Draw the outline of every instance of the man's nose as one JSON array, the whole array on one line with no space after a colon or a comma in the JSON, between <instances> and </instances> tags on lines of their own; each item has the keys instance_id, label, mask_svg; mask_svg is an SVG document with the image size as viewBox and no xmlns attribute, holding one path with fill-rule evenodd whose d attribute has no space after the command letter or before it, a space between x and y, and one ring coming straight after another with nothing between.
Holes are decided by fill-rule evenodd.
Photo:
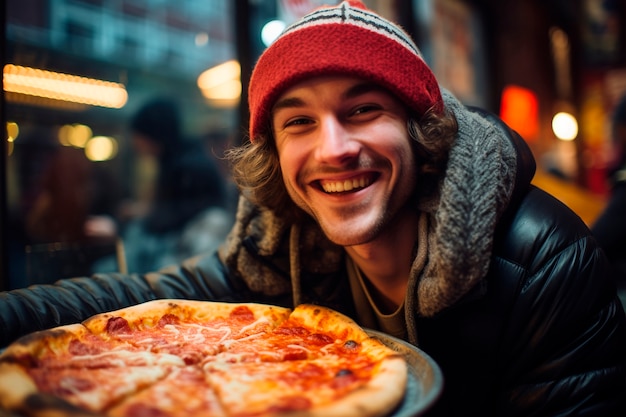
<instances>
[{"instance_id":1,"label":"man's nose","mask_svg":"<svg viewBox=\"0 0 626 417\"><path fill-rule=\"evenodd\" d=\"M348 160L357 156L360 149L359 143L355 140L354 133L349 130L337 117L330 115L321 119L320 124L318 143L316 151L317 159L321 162L332 164L339 164L344 163Z\"/></svg>"}]
</instances>

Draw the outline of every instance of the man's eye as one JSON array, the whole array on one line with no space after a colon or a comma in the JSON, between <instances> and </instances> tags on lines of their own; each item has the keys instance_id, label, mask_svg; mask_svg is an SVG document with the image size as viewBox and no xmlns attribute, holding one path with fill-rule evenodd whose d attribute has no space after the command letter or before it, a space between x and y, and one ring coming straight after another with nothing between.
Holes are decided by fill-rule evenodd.
<instances>
[{"instance_id":1,"label":"man's eye","mask_svg":"<svg viewBox=\"0 0 626 417\"><path fill-rule=\"evenodd\" d=\"M372 111L379 110L380 108L379 106L373 105L365 105L357 108L353 113L355 115L359 115L368 113Z\"/></svg>"},{"instance_id":2,"label":"man's eye","mask_svg":"<svg viewBox=\"0 0 626 417\"><path fill-rule=\"evenodd\" d=\"M305 125L310 123L310 120L305 118L295 118L287 121L284 125L286 127L302 125Z\"/></svg>"}]
</instances>

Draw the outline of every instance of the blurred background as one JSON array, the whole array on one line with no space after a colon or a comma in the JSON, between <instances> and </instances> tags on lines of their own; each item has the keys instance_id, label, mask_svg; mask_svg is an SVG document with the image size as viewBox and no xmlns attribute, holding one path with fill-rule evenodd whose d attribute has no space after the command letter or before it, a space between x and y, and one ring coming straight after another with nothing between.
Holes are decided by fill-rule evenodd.
<instances>
[{"instance_id":1,"label":"blurred background","mask_svg":"<svg viewBox=\"0 0 626 417\"><path fill-rule=\"evenodd\" d=\"M2 153L0 201L2 238L0 291L95 272L144 272L213 247L230 227L236 196L222 157L225 148L246 140L247 109L246 98L247 81L256 58L288 23L322 4L337 4L331 0L7 0L3 1L3 61L2 122L6 127ZM619 98L626 93L626 0L365 0L366 5L400 24L413 36L442 85L467 104L480 106L497 114L521 134L532 148L539 166L535 183L553 193L591 225L608 200L607 168L617 153L611 137L610 116ZM214 167L203 174L187 169L195 165ZM169 202L189 201L183 209ZM193 178L208 180L197 184Z\"/></svg>"}]
</instances>

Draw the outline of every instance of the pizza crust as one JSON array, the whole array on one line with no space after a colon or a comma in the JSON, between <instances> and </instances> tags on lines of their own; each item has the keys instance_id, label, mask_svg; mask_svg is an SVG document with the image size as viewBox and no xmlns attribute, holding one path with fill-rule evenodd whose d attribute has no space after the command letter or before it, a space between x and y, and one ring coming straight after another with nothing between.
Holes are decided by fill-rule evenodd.
<instances>
[{"instance_id":1,"label":"pizza crust","mask_svg":"<svg viewBox=\"0 0 626 417\"><path fill-rule=\"evenodd\" d=\"M244 305L258 318L264 318L275 327L290 316L291 309L275 306L253 303L237 304L233 303L170 299L160 299L109 312L96 315L86 320L82 324L93 333L98 334L105 332L108 321L113 317L122 317L134 326L154 327L163 315L171 314L179 318L183 321L203 321L229 317L236 306Z\"/></svg>"},{"instance_id":2,"label":"pizza crust","mask_svg":"<svg viewBox=\"0 0 626 417\"><path fill-rule=\"evenodd\" d=\"M23 367L13 363L0 363L0 406L5 409L10 410L14 410L20 407L26 400L27 396L37 393L37 388L28 374L24 371Z\"/></svg>"},{"instance_id":3,"label":"pizza crust","mask_svg":"<svg viewBox=\"0 0 626 417\"><path fill-rule=\"evenodd\" d=\"M69 343L74 339L83 337L85 335L91 333L81 324L73 324L56 327L52 329L39 331L26 335L20 338L15 342L6 347L0 356L6 361L12 358L21 358L29 355L36 356L40 356L47 352L51 354L57 354L67 351Z\"/></svg>"},{"instance_id":4,"label":"pizza crust","mask_svg":"<svg viewBox=\"0 0 626 417\"><path fill-rule=\"evenodd\" d=\"M369 335L357 324L352 319L341 313L330 309L315 305L305 304L301 304L294 309L290 316L291 320L299 320L307 327L317 329L324 332L331 333L336 337L343 340L353 340L360 343L364 340L369 339Z\"/></svg>"}]
</instances>

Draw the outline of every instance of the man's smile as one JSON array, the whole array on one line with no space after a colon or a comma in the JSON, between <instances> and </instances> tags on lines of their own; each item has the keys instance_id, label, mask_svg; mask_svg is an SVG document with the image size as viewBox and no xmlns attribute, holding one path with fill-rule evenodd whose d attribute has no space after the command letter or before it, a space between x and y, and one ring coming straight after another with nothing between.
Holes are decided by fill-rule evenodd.
<instances>
[{"instance_id":1,"label":"man's smile","mask_svg":"<svg viewBox=\"0 0 626 417\"><path fill-rule=\"evenodd\" d=\"M320 180L319 183L323 191L327 193L338 193L345 192L362 189L370 185L373 181L373 174L366 174L355 177L342 180Z\"/></svg>"}]
</instances>

